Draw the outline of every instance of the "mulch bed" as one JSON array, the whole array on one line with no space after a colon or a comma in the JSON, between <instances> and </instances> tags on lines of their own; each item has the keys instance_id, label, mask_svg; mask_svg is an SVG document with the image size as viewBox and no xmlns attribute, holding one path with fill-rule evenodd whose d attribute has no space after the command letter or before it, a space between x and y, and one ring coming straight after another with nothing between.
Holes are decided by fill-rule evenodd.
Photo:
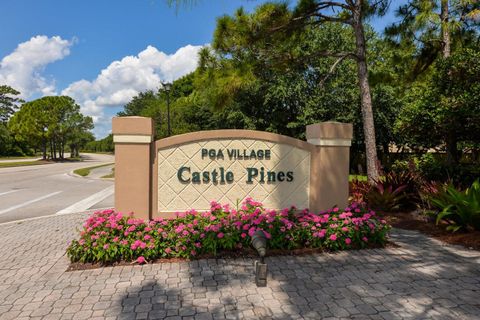
<instances>
[{"instance_id":1,"label":"mulch bed","mask_svg":"<svg viewBox=\"0 0 480 320\"><path fill-rule=\"evenodd\" d=\"M478 250L480 251L480 231L472 231L466 232L458 231L453 233L444 229L446 226L441 224L437 226L434 221L431 220L427 217L418 212L412 212L379 213L379 215L384 217L387 222L394 227L402 229L413 230L419 231L432 237L447 243L457 245L461 245L469 249Z\"/></svg>"}]
</instances>

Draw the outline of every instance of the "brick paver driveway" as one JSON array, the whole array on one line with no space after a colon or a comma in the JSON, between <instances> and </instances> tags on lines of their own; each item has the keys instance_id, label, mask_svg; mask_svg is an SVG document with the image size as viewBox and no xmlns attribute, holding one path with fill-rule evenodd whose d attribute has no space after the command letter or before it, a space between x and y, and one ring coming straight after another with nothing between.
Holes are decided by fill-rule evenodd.
<instances>
[{"instance_id":1,"label":"brick paver driveway","mask_svg":"<svg viewBox=\"0 0 480 320\"><path fill-rule=\"evenodd\" d=\"M77 235L76 230L86 215L75 214L10 224L0 225L0 319L156 319L160 318L183 319L214 319L218 318L239 319L320 319L324 318L379 319L480 319L480 253L443 245L418 233L395 230L391 238L401 247L296 257L276 257L267 259L270 273L267 288L257 288L254 284L252 259L208 260L190 262L106 268L85 271L65 272L68 262L64 252L68 241Z\"/></svg>"}]
</instances>

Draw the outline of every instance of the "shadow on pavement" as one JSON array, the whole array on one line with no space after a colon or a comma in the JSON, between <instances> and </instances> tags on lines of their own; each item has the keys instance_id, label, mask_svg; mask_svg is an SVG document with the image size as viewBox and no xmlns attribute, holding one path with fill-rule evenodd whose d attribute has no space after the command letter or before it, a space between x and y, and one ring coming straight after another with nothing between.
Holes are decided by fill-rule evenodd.
<instances>
[{"instance_id":1,"label":"shadow on pavement","mask_svg":"<svg viewBox=\"0 0 480 320\"><path fill-rule=\"evenodd\" d=\"M121 319L162 319L168 317L183 319L323 319L331 318L346 319L480 319L480 271L478 257L458 256L451 247L443 247L432 240L416 233L400 231L401 236L397 238L400 248L393 248L298 256L268 257L267 262L270 270L267 288L259 288L254 284L253 259L214 259L194 261L187 263L169 263L162 265L148 265L143 267L145 278L140 285L131 287L109 312Z\"/></svg>"}]
</instances>

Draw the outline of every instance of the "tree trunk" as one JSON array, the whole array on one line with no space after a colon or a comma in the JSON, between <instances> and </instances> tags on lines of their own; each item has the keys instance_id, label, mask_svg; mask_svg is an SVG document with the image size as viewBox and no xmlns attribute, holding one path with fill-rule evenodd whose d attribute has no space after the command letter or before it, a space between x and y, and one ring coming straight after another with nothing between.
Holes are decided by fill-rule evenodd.
<instances>
[{"instance_id":1,"label":"tree trunk","mask_svg":"<svg viewBox=\"0 0 480 320\"><path fill-rule=\"evenodd\" d=\"M43 160L46 160L47 158L47 143L45 138L42 139L42 144Z\"/></svg>"},{"instance_id":2,"label":"tree trunk","mask_svg":"<svg viewBox=\"0 0 480 320\"><path fill-rule=\"evenodd\" d=\"M449 21L449 1L447 0L441 0L441 12L440 16L441 20L442 44L442 52L443 58L447 58L450 57L451 53L451 43L449 27L448 25Z\"/></svg>"},{"instance_id":3,"label":"tree trunk","mask_svg":"<svg viewBox=\"0 0 480 320\"><path fill-rule=\"evenodd\" d=\"M52 140L53 146L53 156L56 161L57 158L57 149L56 140L54 139Z\"/></svg>"},{"instance_id":4,"label":"tree trunk","mask_svg":"<svg viewBox=\"0 0 480 320\"><path fill-rule=\"evenodd\" d=\"M51 138L49 142L50 146L50 159L53 160L54 160L53 153L53 142Z\"/></svg>"},{"instance_id":5,"label":"tree trunk","mask_svg":"<svg viewBox=\"0 0 480 320\"><path fill-rule=\"evenodd\" d=\"M353 12L353 26L355 34L356 45L357 65L360 92L361 94L361 107L366 150L367 177L370 182L378 180L379 176L379 171L377 166L378 162L376 145L374 121L370 88L368 80L368 72L366 58L366 47L363 24L362 9L362 0L355 1L355 9Z\"/></svg>"},{"instance_id":6,"label":"tree trunk","mask_svg":"<svg viewBox=\"0 0 480 320\"><path fill-rule=\"evenodd\" d=\"M450 130L447 135L446 143L447 163L449 165L453 165L458 163L459 157L459 152L457 146L457 136L454 130Z\"/></svg>"},{"instance_id":7,"label":"tree trunk","mask_svg":"<svg viewBox=\"0 0 480 320\"><path fill-rule=\"evenodd\" d=\"M449 0L441 0L441 12L440 16L441 20L442 44L442 52L443 58L448 58L451 54L451 42L449 26L448 27L449 19ZM447 132L446 142L447 164L452 165L458 163L459 157L459 153L457 145L457 136L454 129Z\"/></svg>"}]
</instances>

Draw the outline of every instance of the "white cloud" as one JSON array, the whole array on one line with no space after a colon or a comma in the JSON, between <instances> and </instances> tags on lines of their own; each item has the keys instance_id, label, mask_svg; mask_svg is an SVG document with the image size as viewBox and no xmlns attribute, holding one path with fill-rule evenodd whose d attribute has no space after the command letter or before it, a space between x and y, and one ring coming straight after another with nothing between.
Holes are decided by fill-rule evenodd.
<instances>
[{"instance_id":1,"label":"white cloud","mask_svg":"<svg viewBox=\"0 0 480 320\"><path fill-rule=\"evenodd\" d=\"M197 65L197 55L202 46L188 45L177 50L174 54L168 55L150 45L136 56L127 56L118 61L113 62L99 73L93 81L82 80L74 82L62 91L62 95L67 95L72 97L81 105L81 109L84 114L92 116L96 127L95 132L98 137L106 135L110 130L111 116L106 114L105 107L119 107L129 102L132 97L145 90L156 90L162 81L170 82L194 70Z\"/></svg>"},{"instance_id":2,"label":"white cloud","mask_svg":"<svg viewBox=\"0 0 480 320\"><path fill-rule=\"evenodd\" d=\"M42 35L38 35L25 42L20 43L12 53L4 57L0 62L0 83L9 85L19 91L20 91L23 98L28 98L33 94L38 93L42 95L52 95L56 93L54 80L48 80L41 74L46 65L62 59L70 54L70 47L73 45L74 41L65 40L58 36L49 37Z\"/></svg>"},{"instance_id":3,"label":"white cloud","mask_svg":"<svg viewBox=\"0 0 480 320\"><path fill-rule=\"evenodd\" d=\"M202 46L186 45L170 55L163 52L152 46L149 46L135 56L127 56L118 61L113 62L100 72L94 80L81 80L71 83L68 87L61 91L61 95L72 96L80 106L83 114L92 116L95 124L95 133L97 137L103 137L111 131L111 118L119 108L127 103L137 94L146 90L157 90L163 81L170 82L194 70L197 65L197 55ZM29 40L19 44L15 50L0 61L0 84L7 84L21 92L22 98L29 99L34 95L41 96L58 94L54 79L47 79L43 72L47 65L64 58L70 54L70 48L76 40L66 40L58 36L49 37L42 35L37 35Z\"/></svg>"}]
</instances>

